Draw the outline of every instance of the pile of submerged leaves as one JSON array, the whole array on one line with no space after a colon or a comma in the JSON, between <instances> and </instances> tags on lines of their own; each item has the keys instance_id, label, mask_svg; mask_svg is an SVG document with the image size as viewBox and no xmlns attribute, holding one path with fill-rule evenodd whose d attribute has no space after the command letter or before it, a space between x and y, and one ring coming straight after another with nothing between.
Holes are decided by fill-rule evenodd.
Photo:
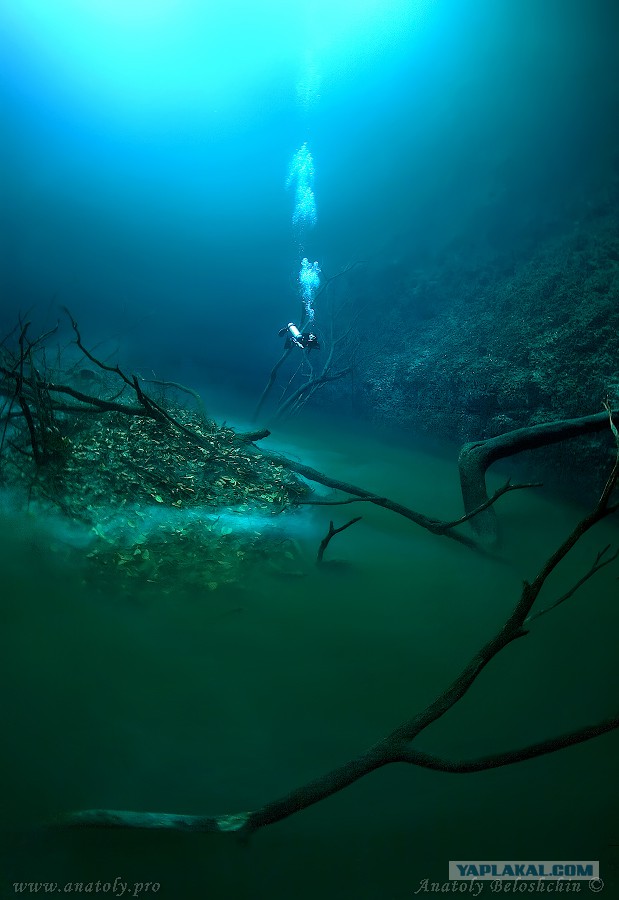
<instances>
[{"instance_id":1,"label":"pile of submerged leaves","mask_svg":"<svg viewBox=\"0 0 619 900\"><path fill-rule=\"evenodd\" d=\"M122 523L117 519L94 528L96 539L86 557L90 564L86 573L87 580L99 589L106 589L109 585L130 592L155 586L165 594L203 589L214 591L222 585L246 585L257 571L278 576L297 577L305 574L301 566L301 551L295 541L287 537L281 528L273 528L260 517L253 526L235 529L229 514L160 520L153 517L148 509L134 507L128 510Z\"/></svg>"},{"instance_id":2,"label":"pile of submerged leaves","mask_svg":"<svg viewBox=\"0 0 619 900\"><path fill-rule=\"evenodd\" d=\"M285 512L308 492L308 487L287 470L266 457L248 443L243 443L232 429L217 425L182 407L167 408L186 431L150 418L113 413L86 417L63 438L64 459L54 475L56 495L60 474L62 483L62 509L91 526L93 541L89 548L90 575L97 584L120 583L128 588L141 584L155 584L168 591L201 586L213 591L222 584L242 583L258 563L284 575L300 575L299 547L285 535Z\"/></svg>"},{"instance_id":3,"label":"pile of submerged leaves","mask_svg":"<svg viewBox=\"0 0 619 900\"><path fill-rule=\"evenodd\" d=\"M234 507L245 513L249 510L279 512L307 494L307 487L289 471L261 454L250 444L241 443L233 429L204 420L182 407L171 411L177 421L191 432L194 438L170 424L139 416L128 417L120 413L107 413L97 417L71 437L63 472L67 505L96 513L103 506L118 506L129 501L153 502L176 508L208 507L214 509Z\"/></svg>"}]
</instances>

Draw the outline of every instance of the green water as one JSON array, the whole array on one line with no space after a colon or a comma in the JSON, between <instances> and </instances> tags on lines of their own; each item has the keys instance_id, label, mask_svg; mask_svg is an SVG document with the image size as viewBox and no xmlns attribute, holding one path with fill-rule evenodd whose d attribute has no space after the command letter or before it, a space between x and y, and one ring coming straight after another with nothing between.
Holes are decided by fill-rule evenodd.
<instances>
[{"instance_id":1,"label":"green water","mask_svg":"<svg viewBox=\"0 0 619 900\"><path fill-rule=\"evenodd\" d=\"M396 900L413 896L423 878L445 882L448 859L600 860L608 898L619 884L616 762L619 736L615 733L553 755L487 773L448 776L398 765L376 772L339 794L256 835L246 847L225 836L116 831L63 832L39 827L69 809L95 807L219 813L253 809L357 754L435 697L512 610L524 577L530 577L583 512L539 493L519 492L501 500L505 560L493 563L447 540L431 536L403 519L367 504L304 511L293 527L306 558L304 578L258 574L251 586L178 597L149 589L127 596L87 590L46 526L29 517L4 514L1 526L2 587L3 789L2 896L15 896L12 882L158 882L160 898L368 898ZM597 721L616 712L617 567L610 566L492 663L460 705L422 736L418 747L447 757L466 758L515 747ZM437 516L456 517L460 512L455 464L451 457L351 433L315 430L292 435L297 453L316 466ZM549 602L588 569L598 549L619 536L608 524L586 537L548 587L543 597ZM364 520L333 540L326 555L343 563L317 572L312 561L331 516L338 525L361 512Z\"/></svg>"}]
</instances>

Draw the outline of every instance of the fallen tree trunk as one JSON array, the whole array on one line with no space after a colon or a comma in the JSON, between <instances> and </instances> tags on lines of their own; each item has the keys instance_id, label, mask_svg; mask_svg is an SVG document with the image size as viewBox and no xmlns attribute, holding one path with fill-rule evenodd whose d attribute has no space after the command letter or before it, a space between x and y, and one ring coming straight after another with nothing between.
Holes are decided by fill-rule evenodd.
<instances>
[{"instance_id":1,"label":"fallen tree trunk","mask_svg":"<svg viewBox=\"0 0 619 900\"><path fill-rule=\"evenodd\" d=\"M5 355L8 366L0 355L0 375L4 376L3 388L10 400L9 410L0 414L5 426L0 449L11 417L23 417L30 429L30 441L35 464L38 460L40 438L50 432L43 421L34 422L31 406L35 412L40 411L42 404L36 402L37 395L44 395L51 415L61 412L78 416L114 413L134 419L148 419L179 432L186 440L210 453L212 449L212 436L203 434L200 428L193 427L181 421L142 389L142 383L148 383L135 374L130 375L123 371L118 364L112 365L97 358L83 343L79 327L75 319L68 313L75 338L75 343L83 355L97 368L120 382L121 389L109 397L99 397L68 384L59 383L46 376L33 375L29 380L22 375L24 359L32 357L33 348L40 345L41 338L26 344L26 325L22 329L20 340L20 354L14 359L10 353ZM444 536L474 550L486 551L475 538L457 531L457 527L491 505L506 491L531 485L506 485L491 498L486 498L478 510L469 510L466 515L452 521L434 519L389 498L377 496L372 492L347 482L330 477L308 466L275 452L253 447L257 460L264 459L280 467L310 480L349 494L395 512L434 534ZM234 435L230 432L230 444L250 446L269 435L268 428ZM196 392L174 382L162 382L190 393L201 402ZM18 395L23 401L23 409L13 410L13 402ZM121 403L119 399L126 391L130 391L134 399ZM62 435L58 431L57 442L68 453L69 444L62 442ZM63 401L66 396L77 402L73 404ZM63 398L62 403L55 399L57 395Z\"/></svg>"},{"instance_id":2,"label":"fallen tree trunk","mask_svg":"<svg viewBox=\"0 0 619 900\"><path fill-rule=\"evenodd\" d=\"M609 502L619 474L619 436L607 406L610 426L618 446L614 467L594 511L584 518L551 556L530 584L526 581L515 609L495 635L479 649L452 684L423 710L355 758L253 811L213 816L92 809L69 814L61 821L71 826L96 826L230 832L245 836L265 826L281 820L337 792L385 764L401 762L445 772L468 773L508 765L558 750L593 738L619 727L619 719L615 716L527 746L468 760L448 760L423 752L410 744L428 727L461 700L492 659L514 641L528 634L531 622L567 601L584 582L617 558L617 554L607 555L608 547L601 551L589 571L567 592L541 610L531 611L549 575L580 539L595 524L618 509L619 503ZM243 465L255 462L253 453L280 467L354 497L325 503L370 502L397 513L434 534L446 536L478 551L481 543L454 530L464 522L487 513L502 493L524 486L507 483L488 498L485 486L485 471L492 462L504 456L603 428L608 416L602 414L515 431L489 441L466 445L461 452L461 470L467 477L466 514L453 521L435 520L402 504L340 480L278 454L253 447L253 442L269 435L266 430L237 435L227 430L221 441L234 457L244 447ZM187 444L194 443L215 456L218 465L222 450L214 447L214 435L181 420L143 391L139 379L99 360L83 346L76 322L71 318L78 348L100 369L121 380L122 388L133 392L133 403L117 403L119 393L104 400L40 375L33 363L31 376L24 372L24 362L32 363L32 352L43 340L26 341L26 324L21 330L19 354L6 353L0 372L5 378L4 394L8 400L6 413L0 415L13 424L14 402L21 397L27 407L37 413L32 453L47 440L41 438L47 415L67 406L51 399L55 395L67 396L83 406L70 404L70 413L113 413L158 424L157 437L179 435L183 437L183 462ZM353 520L338 530L331 526L322 551L334 534L357 521ZM19 414L27 420L27 413L22 409ZM164 502L152 492L155 502ZM306 502L297 496L291 502Z\"/></svg>"},{"instance_id":3,"label":"fallen tree trunk","mask_svg":"<svg viewBox=\"0 0 619 900\"><path fill-rule=\"evenodd\" d=\"M458 461L461 488L464 507L466 514L477 509L489 500L486 484L486 472L490 465L498 460L524 451L554 444L575 437L605 430L608 426L608 413L602 412L588 416L556 421L514 430L487 440L467 443L461 449ZM471 526L478 538L486 545L495 545L499 539L499 525L495 510L490 505L471 519Z\"/></svg>"},{"instance_id":4,"label":"fallen tree trunk","mask_svg":"<svg viewBox=\"0 0 619 900\"><path fill-rule=\"evenodd\" d=\"M73 812L61 819L59 825L74 828L122 828L210 833L235 833L240 837L246 838L261 828L274 824L335 794L374 771L388 764L401 762L436 771L457 774L468 774L510 765L561 750L602 735L619 727L619 718L611 718L592 725L520 748L470 760L451 760L405 747L406 742L396 742L388 737L358 757L286 795L255 810L233 814L211 815L198 815L106 809L92 809Z\"/></svg>"},{"instance_id":5,"label":"fallen tree trunk","mask_svg":"<svg viewBox=\"0 0 619 900\"><path fill-rule=\"evenodd\" d=\"M99 809L76 811L64 817L60 824L76 827L111 827L230 833L246 838L259 829L288 817L338 792L373 771L390 763L401 762L438 771L465 774L513 764L563 749L599 736L619 727L619 717L615 716L530 745L469 760L446 760L410 746L423 731L453 708L465 695L490 662L513 642L528 635L530 624L537 616L530 613L549 576L583 536L596 524L617 510L619 502L610 503L619 475L619 435L610 416L610 423L617 445L615 463L599 500L594 509L582 519L542 566L533 580L524 582L520 598L512 613L498 630L476 653L450 686L423 710L406 721L359 756L258 809L229 815L194 815ZM550 613L600 568L600 554L585 578L581 579L565 597L545 608L542 613Z\"/></svg>"},{"instance_id":6,"label":"fallen tree trunk","mask_svg":"<svg viewBox=\"0 0 619 900\"><path fill-rule=\"evenodd\" d=\"M328 476L307 465L289 458L279 453L260 448L261 454L281 466L309 480L342 492L354 495L357 500L367 501L404 517L435 535L446 537L475 550L486 552L480 542L455 530L457 526L481 514L491 506L504 494L510 491L541 486L537 483L512 484L508 481L490 497L486 496L483 502L458 519L449 521L431 518L405 505L348 482ZM313 502L303 500L303 504Z\"/></svg>"}]
</instances>

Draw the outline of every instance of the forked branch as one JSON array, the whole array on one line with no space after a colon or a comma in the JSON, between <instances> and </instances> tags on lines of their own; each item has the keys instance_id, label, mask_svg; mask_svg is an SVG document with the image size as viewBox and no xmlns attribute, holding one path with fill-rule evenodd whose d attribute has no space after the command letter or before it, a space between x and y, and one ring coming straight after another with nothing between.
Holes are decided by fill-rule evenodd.
<instances>
[{"instance_id":1,"label":"forked branch","mask_svg":"<svg viewBox=\"0 0 619 900\"><path fill-rule=\"evenodd\" d=\"M561 750L567 746L590 740L619 727L619 716L615 715L596 723L516 749L468 760L447 760L420 750L411 745L425 729L451 710L466 694L485 668L514 641L527 636L533 606L550 575L576 544L594 525L614 512L619 504L610 502L619 474L619 437L608 409L611 428L617 441L617 454L613 468L595 508L583 518L543 565L533 580L524 584L520 598L512 613L493 637L480 648L449 687L421 712L404 722L391 733L357 757L256 810L229 815L208 816L95 809L71 813L61 821L70 826L171 829L185 831L233 833L245 837L261 828L286 818L336 793L373 771L391 763L402 762L439 771L464 774L509 765ZM600 570L603 550L587 577ZM568 595L584 582L584 577ZM556 608L557 602L544 612ZM330 532L337 533L331 523Z\"/></svg>"},{"instance_id":2,"label":"forked branch","mask_svg":"<svg viewBox=\"0 0 619 900\"><path fill-rule=\"evenodd\" d=\"M361 520L362 516L357 516L338 528L335 528L332 520L329 524L329 529L326 535L322 540L319 546L316 561L317 565L322 565L324 554L330 542L335 535L345 530L356 523Z\"/></svg>"}]
</instances>

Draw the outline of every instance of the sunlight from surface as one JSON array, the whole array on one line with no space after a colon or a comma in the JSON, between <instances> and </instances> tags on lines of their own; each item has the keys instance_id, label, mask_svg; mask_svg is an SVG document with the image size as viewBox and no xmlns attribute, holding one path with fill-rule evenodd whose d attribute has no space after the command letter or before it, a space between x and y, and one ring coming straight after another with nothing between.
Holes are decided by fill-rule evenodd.
<instances>
[{"instance_id":1,"label":"sunlight from surface","mask_svg":"<svg viewBox=\"0 0 619 900\"><path fill-rule=\"evenodd\" d=\"M123 109L162 110L173 108L228 107L255 93L257 87L274 84L276 89L297 90L307 100L317 93L320 82L392 46L420 25L432 3L428 0L318 0L297 3L281 0L267 0L259 4L244 0L218 4L187 0L78 0L24 0L0 8L0 30L11 49L9 63L18 71L25 63L35 77L43 76L68 94Z\"/></svg>"}]
</instances>

